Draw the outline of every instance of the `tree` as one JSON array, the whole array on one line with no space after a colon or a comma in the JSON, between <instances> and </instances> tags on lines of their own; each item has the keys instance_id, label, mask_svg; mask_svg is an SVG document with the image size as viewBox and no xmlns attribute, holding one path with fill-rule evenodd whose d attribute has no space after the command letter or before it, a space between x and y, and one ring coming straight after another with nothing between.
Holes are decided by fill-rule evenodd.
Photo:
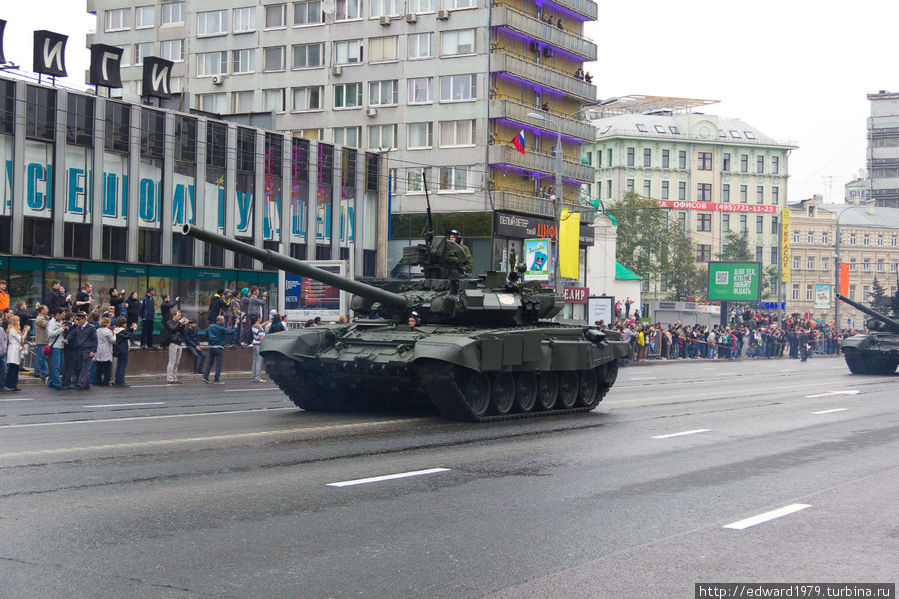
<instances>
[{"instance_id":1,"label":"tree","mask_svg":"<svg viewBox=\"0 0 899 599\"><path fill-rule=\"evenodd\" d=\"M676 300L696 293L701 287L701 276L695 261L695 250L690 239L684 231L668 218L668 210L659 208L655 200L641 198L629 191L623 199L607 210L617 220L619 233L617 240L616 260L647 280L657 281L664 277Z\"/></svg>"},{"instance_id":2,"label":"tree","mask_svg":"<svg viewBox=\"0 0 899 599\"><path fill-rule=\"evenodd\" d=\"M742 233L730 232L724 237L723 242L725 250L718 254L718 259L728 261L752 261L753 257L749 248L749 242L748 231L744 230Z\"/></svg>"},{"instance_id":3,"label":"tree","mask_svg":"<svg viewBox=\"0 0 899 599\"><path fill-rule=\"evenodd\" d=\"M875 276L872 285L872 289L869 293L869 298L864 298L870 304L871 308L881 313L888 314L890 310L892 302L891 298L886 293L884 288Z\"/></svg>"}]
</instances>

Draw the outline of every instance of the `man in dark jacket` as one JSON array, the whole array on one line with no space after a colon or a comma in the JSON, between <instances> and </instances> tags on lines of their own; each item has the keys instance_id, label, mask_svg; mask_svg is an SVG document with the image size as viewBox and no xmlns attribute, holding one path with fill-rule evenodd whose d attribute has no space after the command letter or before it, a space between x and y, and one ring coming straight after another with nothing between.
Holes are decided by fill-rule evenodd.
<instances>
[{"instance_id":1,"label":"man in dark jacket","mask_svg":"<svg viewBox=\"0 0 899 599\"><path fill-rule=\"evenodd\" d=\"M177 372L180 361L185 328L188 323L187 319L182 317L179 309L173 309L171 312L171 318L163 322L164 332L164 343L168 344L169 357L167 369L167 384L181 384L177 379Z\"/></svg>"},{"instance_id":2,"label":"man in dark jacket","mask_svg":"<svg viewBox=\"0 0 899 599\"><path fill-rule=\"evenodd\" d=\"M173 308L178 308L180 311L180 297L176 297L174 302L171 302L169 294L164 294L162 297L162 303L160 309L162 322L164 323L170 320L171 316L171 312Z\"/></svg>"},{"instance_id":3,"label":"man in dark jacket","mask_svg":"<svg viewBox=\"0 0 899 599\"><path fill-rule=\"evenodd\" d=\"M193 361L193 373L202 374L205 361L205 354L199 347L198 325L196 321L190 320L184 334L184 341L188 352L192 355Z\"/></svg>"},{"instance_id":4,"label":"man in dark jacket","mask_svg":"<svg viewBox=\"0 0 899 599\"><path fill-rule=\"evenodd\" d=\"M142 323L141 342L141 347L153 348L153 331L155 315L155 288L150 287L141 301L139 308L139 317Z\"/></svg>"},{"instance_id":5,"label":"man in dark jacket","mask_svg":"<svg viewBox=\"0 0 899 599\"><path fill-rule=\"evenodd\" d=\"M80 369L77 387L82 390L88 390L90 387L90 373L92 360L97 350L98 341L97 334L97 329L86 322L86 314L82 312L76 313L76 321L71 341L70 342L75 344L76 352L76 359Z\"/></svg>"},{"instance_id":6,"label":"man in dark jacket","mask_svg":"<svg viewBox=\"0 0 899 599\"><path fill-rule=\"evenodd\" d=\"M237 334L240 328L242 316L240 316L232 329L228 329L225 325L225 317L220 315L215 322L210 325L207 331L207 335L209 346L209 358L206 365L203 378L204 382L209 383L209 373L215 361L216 366L214 382L219 383L222 365L223 353L225 343L228 337Z\"/></svg>"},{"instance_id":7,"label":"man in dark jacket","mask_svg":"<svg viewBox=\"0 0 899 599\"><path fill-rule=\"evenodd\" d=\"M226 303L224 299L225 290L223 287L222 289L218 289L211 299L208 311L208 324L212 324L216 322L218 316L225 314L226 307Z\"/></svg>"}]
</instances>

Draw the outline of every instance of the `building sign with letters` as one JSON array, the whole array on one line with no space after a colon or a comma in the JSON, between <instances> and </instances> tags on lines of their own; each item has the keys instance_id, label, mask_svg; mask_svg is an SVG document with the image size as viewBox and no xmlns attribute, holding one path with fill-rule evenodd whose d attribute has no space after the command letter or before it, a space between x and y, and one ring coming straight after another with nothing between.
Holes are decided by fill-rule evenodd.
<instances>
[{"instance_id":1,"label":"building sign with letters","mask_svg":"<svg viewBox=\"0 0 899 599\"><path fill-rule=\"evenodd\" d=\"M761 263L755 262L709 262L709 277L708 296L709 300L728 301L760 301L761 287L760 283Z\"/></svg>"},{"instance_id":2,"label":"building sign with letters","mask_svg":"<svg viewBox=\"0 0 899 599\"><path fill-rule=\"evenodd\" d=\"M767 214L776 214L779 208L775 205L731 203L723 203L696 201L666 200L658 200L658 206L664 208L714 211L737 212Z\"/></svg>"},{"instance_id":3,"label":"building sign with letters","mask_svg":"<svg viewBox=\"0 0 899 599\"><path fill-rule=\"evenodd\" d=\"M0 18L0 64L5 63L5 58L3 50L3 39L6 21Z\"/></svg>"},{"instance_id":4,"label":"building sign with letters","mask_svg":"<svg viewBox=\"0 0 899 599\"><path fill-rule=\"evenodd\" d=\"M90 46L91 58L91 64L89 74L89 84L97 86L101 86L109 88L122 88L120 72L121 62L124 50L121 48L104 44L94 44Z\"/></svg>"},{"instance_id":5,"label":"building sign with letters","mask_svg":"<svg viewBox=\"0 0 899 599\"><path fill-rule=\"evenodd\" d=\"M585 287L563 287L564 295L564 301L567 303L586 304L589 296L589 288Z\"/></svg>"},{"instance_id":6,"label":"building sign with letters","mask_svg":"<svg viewBox=\"0 0 899 599\"><path fill-rule=\"evenodd\" d=\"M553 220L500 212L495 212L494 229L495 235L500 236L520 239L539 238L557 239L557 226Z\"/></svg>"},{"instance_id":7,"label":"building sign with letters","mask_svg":"<svg viewBox=\"0 0 899 599\"><path fill-rule=\"evenodd\" d=\"M592 325L601 321L607 326L614 324L613 308L615 301L614 296L589 296L587 303L587 317L588 323Z\"/></svg>"},{"instance_id":8,"label":"building sign with letters","mask_svg":"<svg viewBox=\"0 0 899 599\"><path fill-rule=\"evenodd\" d=\"M172 97L170 82L171 70L174 64L172 61L166 60L161 58L149 56L143 59L142 95L145 96L166 99Z\"/></svg>"},{"instance_id":9,"label":"building sign with letters","mask_svg":"<svg viewBox=\"0 0 899 599\"><path fill-rule=\"evenodd\" d=\"M37 73L63 77L67 75L65 64L65 45L69 36L45 30L34 31L33 64L33 71Z\"/></svg>"}]
</instances>

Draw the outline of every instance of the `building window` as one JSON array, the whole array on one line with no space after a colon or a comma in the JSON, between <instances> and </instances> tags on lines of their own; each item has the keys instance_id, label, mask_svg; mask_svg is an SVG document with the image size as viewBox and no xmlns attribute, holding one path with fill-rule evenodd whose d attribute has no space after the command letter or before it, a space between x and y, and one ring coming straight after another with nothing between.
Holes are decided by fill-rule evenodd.
<instances>
[{"instance_id":1,"label":"building window","mask_svg":"<svg viewBox=\"0 0 899 599\"><path fill-rule=\"evenodd\" d=\"M475 144L476 136L476 120L472 119L452 121L444 121L439 123L440 143L440 147L465 146L470 146Z\"/></svg>"},{"instance_id":2,"label":"building window","mask_svg":"<svg viewBox=\"0 0 899 599\"><path fill-rule=\"evenodd\" d=\"M324 14L321 9L321 0L302 0L294 2L294 26L323 24L324 20Z\"/></svg>"},{"instance_id":3,"label":"building window","mask_svg":"<svg viewBox=\"0 0 899 599\"><path fill-rule=\"evenodd\" d=\"M183 58L184 40L180 39L178 40L169 40L160 42L160 54L162 58L176 62L182 62Z\"/></svg>"},{"instance_id":4,"label":"building window","mask_svg":"<svg viewBox=\"0 0 899 599\"><path fill-rule=\"evenodd\" d=\"M324 43L312 43L314 44L293 45L293 68L296 69L319 67L323 66L323 57Z\"/></svg>"},{"instance_id":5,"label":"building window","mask_svg":"<svg viewBox=\"0 0 899 599\"><path fill-rule=\"evenodd\" d=\"M433 78L429 77L423 77L421 78L412 78L408 80L408 104L424 104L433 102Z\"/></svg>"},{"instance_id":6,"label":"building window","mask_svg":"<svg viewBox=\"0 0 899 599\"><path fill-rule=\"evenodd\" d=\"M779 174L779 157L775 156L774 156L772 157L771 158L771 170L772 174Z\"/></svg>"},{"instance_id":7,"label":"building window","mask_svg":"<svg viewBox=\"0 0 899 599\"><path fill-rule=\"evenodd\" d=\"M857 270L857 262L855 258L850 258L850 271L854 271L853 272Z\"/></svg>"},{"instance_id":8,"label":"building window","mask_svg":"<svg viewBox=\"0 0 899 599\"><path fill-rule=\"evenodd\" d=\"M705 183L698 183L697 186L697 194L698 192L697 200L703 202L712 202L712 188L711 184Z\"/></svg>"},{"instance_id":9,"label":"building window","mask_svg":"<svg viewBox=\"0 0 899 599\"><path fill-rule=\"evenodd\" d=\"M814 244L814 239L815 235L814 231L809 231L807 234L807 243L810 244Z\"/></svg>"},{"instance_id":10,"label":"building window","mask_svg":"<svg viewBox=\"0 0 899 599\"><path fill-rule=\"evenodd\" d=\"M897 245L897 240L899 240L899 237L897 237L897 234L892 234L891 237L890 243L891 247L896 247Z\"/></svg>"},{"instance_id":11,"label":"building window","mask_svg":"<svg viewBox=\"0 0 899 599\"><path fill-rule=\"evenodd\" d=\"M823 271L828 271L829 269L829 261L828 257L821 257L820 263L822 272Z\"/></svg>"},{"instance_id":12,"label":"building window","mask_svg":"<svg viewBox=\"0 0 899 599\"><path fill-rule=\"evenodd\" d=\"M275 5L270 5L265 7L265 29L281 28L285 27L285 13L286 5L282 4Z\"/></svg>"},{"instance_id":13,"label":"building window","mask_svg":"<svg viewBox=\"0 0 899 599\"><path fill-rule=\"evenodd\" d=\"M292 92L293 98L293 110L298 111L319 110L322 108L321 99L323 94L323 90L322 86L314 86L310 87L293 88Z\"/></svg>"},{"instance_id":14,"label":"building window","mask_svg":"<svg viewBox=\"0 0 899 599\"><path fill-rule=\"evenodd\" d=\"M665 200L669 199L669 181L661 181L661 199Z\"/></svg>"},{"instance_id":15,"label":"building window","mask_svg":"<svg viewBox=\"0 0 899 599\"><path fill-rule=\"evenodd\" d=\"M263 91L264 105L263 110L268 111L273 110L279 112L283 112L285 108L284 99L284 89L269 89Z\"/></svg>"},{"instance_id":16,"label":"building window","mask_svg":"<svg viewBox=\"0 0 899 599\"><path fill-rule=\"evenodd\" d=\"M778 216L772 214L771 219L771 231L772 235L776 235L780 233L779 223Z\"/></svg>"},{"instance_id":17,"label":"building window","mask_svg":"<svg viewBox=\"0 0 899 599\"><path fill-rule=\"evenodd\" d=\"M387 37L370 38L369 43L369 62L389 61L396 60L397 56L398 36L389 36Z\"/></svg>"},{"instance_id":18,"label":"building window","mask_svg":"<svg viewBox=\"0 0 899 599\"><path fill-rule=\"evenodd\" d=\"M361 62L362 58L362 46L359 40L346 40L334 42L335 54L335 64L351 64Z\"/></svg>"},{"instance_id":19,"label":"building window","mask_svg":"<svg viewBox=\"0 0 899 599\"><path fill-rule=\"evenodd\" d=\"M369 83L369 106L383 106L396 105L398 102L398 80L385 80L383 81L373 81Z\"/></svg>"},{"instance_id":20,"label":"building window","mask_svg":"<svg viewBox=\"0 0 899 599\"><path fill-rule=\"evenodd\" d=\"M688 224L689 222L687 218L687 213L682 211L677 213L678 224L679 228L685 232L689 230Z\"/></svg>"},{"instance_id":21,"label":"building window","mask_svg":"<svg viewBox=\"0 0 899 599\"><path fill-rule=\"evenodd\" d=\"M285 49L282 45L275 47L268 47L263 49L264 59L264 71L281 71L285 70Z\"/></svg>"},{"instance_id":22,"label":"building window","mask_svg":"<svg viewBox=\"0 0 899 599\"><path fill-rule=\"evenodd\" d=\"M359 147L360 127L342 127L340 128L334 128L334 143L338 145L350 147Z\"/></svg>"},{"instance_id":23,"label":"building window","mask_svg":"<svg viewBox=\"0 0 899 599\"><path fill-rule=\"evenodd\" d=\"M731 165L731 157L730 153L724 153L722 159L722 170L726 172L726 171L730 171Z\"/></svg>"},{"instance_id":24,"label":"building window","mask_svg":"<svg viewBox=\"0 0 899 599\"><path fill-rule=\"evenodd\" d=\"M792 266L793 270L800 270L801 260L800 256L794 254L792 263L793 262Z\"/></svg>"},{"instance_id":25,"label":"building window","mask_svg":"<svg viewBox=\"0 0 899 599\"><path fill-rule=\"evenodd\" d=\"M730 232L730 214L726 213L722 213L721 218L721 228L722 234Z\"/></svg>"},{"instance_id":26,"label":"building window","mask_svg":"<svg viewBox=\"0 0 899 599\"><path fill-rule=\"evenodd\" d=\"M849 241L850 245L856 245L857 239L856 233L852 232L849 237Z\"/></svg>"},{"instance_id":27,"label":"building window","mask_svg":"<svg viewBox=\"0 0 899 599\"><path fill-rule=\"evenodd\" d=\"M155 6L139 6L135 8L135 28L139 29L142 28L149 28L155 26Z\"/></svg>"},{"instance_id":28,"label":"building window","mask_svg":"<svg viewBox=\"0 0 899 599\"><path fill-rule=\"evenodd\" d=\"M79 94L68 94L67 99L66 144L93 147L94 143L93 137L94 129L94 98Z\"/></svg>"},{"instance_id":29,"label":"building window","mask_svg":"<svg viewBox=\"0 0 899 599\"><path fill-rule=\"evenodd\" d=\"M476 78L475 74L458 75L444 76L440 77L440 102L470 101L477 98Z\"/></svg>"},{"instance_id":30,"label":"building window","mask_svg":"<svg viewBox=\"0 0 899 599\"><path fill-rule=\"evenodd\" d=\"M763 234L764 232L764 217L761 215L757 215L756 220L756 234Z\"/></svg>"},{"instance_id":31,"label":"building window","mask_svg":"<svg viewBox=\"0 0 899 599\"><path fill-rule=\"evenodd\" d=\"M223 74L227 72L227 53L224 51L217 51L197 54L197 77L209 77Z\"/></svg>"},{"instance_id":32,"label":"building window","mask_svg":"<svg viewBox=\"0 0 899 599\"><path fill-rule=\"evenodd\" d=\"M393 124L375 125L368 127L369 137L369 149L392 149L396 148L396 137L397 125Z\"/></svg>"},{"instance_id":33,"label":"building window","mask_svg":"<svg viewBox=\"0 0 899 599\"><path fill-rule=\"evenodd\" d=\"M606 183L606 190L607 196L606 194L607 199L611 199L613 193L612 180L608 179Z\"/></svg>"},{"instance_id":34,"label":"building window","mask_svg":"<svg viewBox=\"0 0 899 599\"><path fill-rule=\"evenodd\" d=\"M635 180L631 178L630 178L626 180L626 193L632 193L634 192L635 184Z\"/></svg>"},{"instance_id":35,"label":"building window","mask_svg":"<svg viewBox=\"0 0 899 599\"><path fill-rule=\"evenodd\" d=\"M414 13L429 12L435 10L434 5L435 0L408 0L407 5L409 11Z\"/></svg>"},{"instance_id":36,"label":"building window","mask_svg":"<svg viewBox=\"0 0 899 599\"><path fill-rule=\"evenodd\" d=\"M687 169L687 151L679 151L678 156L678 168L683 169Z\"/></svg>"},{"instance_id":37,"label":"building window","mask_svg":"<svg viewBox=\"0 0 899 599\"><path fill-rule=\"evenodd\" d=\"M627 166L631 167L635 166L635 149L632 147L627 147Z\"/></svg>"},{"instance_id":38,"label":"building window","mask_svg":"<svg viewBox=\"0 0 899 599\"><path fill-rule=\"evenodd\" d=\"M792 299L795 300L799 300L799 285L797 284L793 284L792 289Z\"/></svg>"},{"instance_id":39,"label":"building window","mask_svg":"<svg viewBox=\"0 0 899 599\"><path fill-rule=\"evenodd\" d=\"M870 236L868 233L864 233L866 234L863 234L863 246L869 246L870 244Z\"/></svg>"},{"instance_id":40,"label":"building window","mask_svg":"<svg viewBox=\"0 0 899 599\"><path fill-rule=\"evenodd\" d=\"M362 105L362 85L360 81L355 83L340 84L334 86L334 109L353 108L360 108Z\"/></svg>"},{"instance_id":41,"label":"building window","mask_svg":"<svg viewBox=\"0 0 899 599\"><path fill-rule=\"evenodd\" d=\"M153 53L154 42L145 42L143 43L134 43L134 60L133 65L139 66L143 64L143 58L147 56L151 56Z\"/></svg>"},{"instance_id":42,"label":"building window","mask_svg":"<svg viewBox=\"0 0 899 599\"><path fill-rule=\"evenodd\" d=\"M470 167L466 166L457 166L453 167L440 167L439 172L439 185L438 189L441 191L471 191L470 186Z\"/></svg>"},{"instance_id":43,"label":"building window","mask_svg":"<svg viewBox=\"0 0 899 599\"><path fill-rule=\"evenodd\" d=\"M669 168L669 165L670 151L666 149L662 149L662 168Z\"/></svg>"},{"instance_id":44,"label":"building window","mask_svg":"<svg viewBox=\"0 0 899 599\"><path fill-rule=\"evenodd\" d=\"M884 259L878 259L876 267L876 271L879 272L883 272L884 270Z\"/></svg>"},{"instance_id":45,"label":"building window","mask_svg":"<svg viewBox=\"0 0 899 599\"><path fill-rule=\"evenodd\" d=\"M239 8L234 8L232 13L233 23L233 32L236 33L250 32L256 30L255 19L255 7L243 7Z\"/></svg>"},{"instance_id":46,"label":"building window","mask_svg":"<svg viewBox=\"0 0 899 599\"><path fill-rule=\"evenodd\" d=\"M772 204L777 205L779 204L779 187L775 186L773 186L771 190L771 192Z\"/></svg>"},{"instance_id":47,"label":"building window","mask_svg":"<svg viewBox=\"0 0 899 599\"><path fill-rule=\"evenodd\" d=\"M773 266L774 265L778 264L779 259L778 258L778 248L776 247L771 247L770 250L770 262Z\"/></svg>"},{"instance_id":48,"label":"building window","mask_svg":"<svg viewBox=\"0 0 899 599\"><path fill-rule=\"evenodd\" d=\"M652 197L651 190L651 181L649 180L643 180L643 196L647 198L651 198Z\"/></svg>"},{"instance_id":49,"label":"building window","mask_svg":"<svg viewBox=\"0 0 899 599\"><path fill-rule=\"evenodd\" d=\"M812 284L807 284L806 287L806 300L809 301L813 300L814 296L814 288Z\"/></svg>"},{"instance_id":50,"label":"building window","mask_svg":"<svg viewBox=\"0 0 899 599\"><path fill-rule=\"evenodd\" d=\"M441 36L441 56L471 54L475 52L475 29L460 30L443 32Z\"/></svg>"},{"instance_id":51,"label":"building window","mask_svg":"<svg viewBox=\"0 0 899 599\"><path fill-rule=\"evenodd\" d=\"M424 191L422 173L430 179L430 168L417 167L415 168L406 168L406 193L423 193Z\"/></svg>"},{"instance_id":52,"label":"building window","mask_svg":"<svg viewBox=\"0 0 899 599\"><path fill-rule=\"evenodd\" d=\"M643 167L651 167L651 158L652 150L649 148L644 148L643 155Z\"/></svg>"},{"instance_id":53,"label":"building window","mask_svg":"<svg viewBox=\"0 0 899 599\"><path fill-rule=\"evenodd\" d=\"M228 19L227 10L215 10L213 11L201 12L197 13L197 36L203 36L221 35L228 32Z\"/></svg>"},{"instance_id":54,"label":"building window","mask_svg":"<svg viewBox=\"0 0 899 599\"><path fill-rule=\"evenodd\" d=\"M763 204L764 187L760 185L756 187L756 203L759 204Z\"/></svg>"},{"instance_id":55,"label":"building window","mask_svg":"<svg viewBox=\"0 0 899 599\"><path fill-rule=\"evenodd\" d=\"M748 201L748 186L746 185L741 185L740 188L740 202L743 203L747 203Z\"/></svg>"},{"instance_id":56,"label":"building window","mask_svg":"<svg viewBox=\"0 0 899 599\"><path fill-rule=\"evenodd\" d=\"M697 244L696 249L696 258L698 262L709 262L711 259L711 245L707 244Z\"/></svg>"},{"instance_id":57,"label":"building window","mask_svg":"<svg viewBox=\"0 0 899 599\"><path fill-rule=\"evenodd\" d=\"M712 152L698 152L698 170L712 170Z\"/></svg>"},{"instance_id":58,"label":"building window","mask_svg":"<svg viewBox=\"0 0 899 599\"><path fill-rule=\"evenodd\" d=\"M710 213L699 213L697 216L697 232L711 232L711 223L712 217Z\"/></svg>"},{"instance_id":59,"label":"building window","mask_svg":"<svg viewBox=\"0 0 899 599\"><path fill-rule=\"evenodd\" d=\"M795 228L792 232L792 242L797 244L800 243L800 230Z\"/></svg>"},{"instance_id":60,"label":"building window","mask_svg":"<svg viewBox=\"0 0 899 599\"><path fill-rule=\"evenodd\" d=\"M161 9L161 25L169 25L184 24L184 2L172 2L168 3L162 4Z\"/></svg>"},{"instance_id":61,"label":"building window","mask_svg":"<svg viewBox=\"0 0 899 599\"><path fill-rule=\"evenodd\" d=\"M742 233L747 232L747 228L748 218L746 214L741 214L740 217L740 233Z\"/></svg>"},{"instance_id":62,"label":"building window","mask_svg":"<svg viewBox=\"0 0 899 599\"><path fill-rule=\"evenodd\" d=\"M764 173L764 156L757 156L757 173L760 174Z\"/></svg>"},{"instance_id":63,"label":"building window","mask_svg":"<svg viewBox=\"0 0 899 599\"><path fill-rule=\"evenodd\" d=\"M408 58L411 60L427 58L431 58L434 56L433 49L434 32L428 32L408 35Z\"/></svg>"},{"instance_id":64,"label":"building window","mask_svg":"<svg viewBox=\"0 0 899 599\"><path fill-rule=\"evenodd\" d=\"M746 173L744 172L748 172L748 155L746 154L741 154L740 159L740 171Z\"/></svg>"},{"instance_id":65,"label":"building window","mask_svg":"<svg viewBox=\"0 0 899 599\"><path fill-rule=\"evenodd\" d=\"M755 251L755 256L756 262L757 262L761 263L763 259L763 246L756 246Z\"/></svg>"},{"instance_id":66,"label":"building window","mask_svg":"<svg viewBox=\"0 0 899 599\"><path fill-rule=\"evenodd\" d=\"M878 234L877 236L877 240L876 245L881 248L884 244L884 238L883 234Z\"/></svg>"},{"instance_id":67,"label":"building window","mask_svg":"<svg viewBox=\"0 0 899 599\"><path fill-rule=\"evenodd\" d=\"M863 272L870 272L870 259L866 257L863 261Z\"/></svg>"},{"instance_id":68,"label":"building window","mask_svg":"<svg viewBox=\"0 0 899 599\"><path fill-rule=\"evenodd\" d=\"M255 49L232 50L232 74L238 74L249 73L255 71Z\"/></svg>"},{"instance_id":69,"label":"building window","mask_svg":"<svg viewBox=\"0 0 899 599\"><path fill-rule=\"evenodd\" d=\"M683 201L687 201L687 183L681 180L678 184L678 200Z\"/></svg>"},{"instance_id":70,"label":"building window","mask_svg":"<svg viewBox=\"0 0 899 599\"><path fill-rule=\"evenodd\" d=\"M251 90L245 91L232 92L232 112L237 113L249 113L254 111L253 103L254 97L254 92Z\"/></svg>"},{"instance_id":71,"label":"building window","mask_svg":"<svg viewBox=\"0 0 899 599\"><path fill-rule=\"evenodd\" d=\"M730 184L722 184L722 194L721 201L724 203L730 203Z\"/></svg>"},{"instance_id":72,"label":"building window","mask_svg":"<svg viewBox=\"0 0 899 599\"><path fill-rule=\"evenodd\" d=\"M829 235L827 231L823 231L822 233L821 231L821 241L822 245L827 245L829 242Z\"/></svg>"},{"instance_id":73,"label":"building window","mask_svg":"<svg viewBox=\"0 0 899 599\"><path fill-rule=\"evenodd\" d=\"M336 5L336 20L341 21L346 20L359 19L363 17L362 13L361 0L337 0Z\"/></svg>"},{"instance_id":74,"label":"building window","mask_svg":"<svg viewBox=\"0 0 899 599\"><path fill-rule=\"evenodd\" d=\"M371 17L390 16L399 15L401 10L401 4L400 0L372 0L371 5Z\"/></svg>"},{"instance_id":75,"label":"building window","mask_svg":"<svg viewBox=\"0 0 899 599\"><path fill-rule=\"evenodd\" d=\"M420 123L411 123L408 125L407 138L407 145L408 149L420 149L431 148L433 145L433 122L422 122Z\"/></svg>"},{"instance_id":76,"label":"building window","mask_svg":"<svg viewBox=\"0 0 899 599\"><path fill-rule=\"evenodd\" d=\"M808 256L807 259L807 270L814 270L815 268L815 260L814 256Z\"/></svg>"},{"instance_id":77,"label":"building window","mask_svg":"<svg viewBox=\"0 0 899 599\"><path fill-rule=\"evenodd\" d=\"M105 32L116 31L131 29L131 8L119 8L105 11Z\"/></svg>"}]
</instances>

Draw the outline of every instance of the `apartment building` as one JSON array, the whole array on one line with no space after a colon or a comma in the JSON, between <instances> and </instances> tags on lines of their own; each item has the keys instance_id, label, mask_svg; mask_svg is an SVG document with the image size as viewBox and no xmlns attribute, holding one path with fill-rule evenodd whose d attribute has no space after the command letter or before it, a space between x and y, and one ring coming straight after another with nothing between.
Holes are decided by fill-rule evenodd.
<instances>
[{"instance_id":1,"label":"apartment building","mask_svg":"<svg viewBox=\"0 0 899 599\"><path fill-rule=\"evenodd\" d=\"M870 195L877 205L882 206L899 207L899 93L882 90L877 93L868 94L867 98L871 103L871 113L867 123L868 146L867 151L867 167L870 180Z\"/></svg>"},{"instance_id":2,"label":"apartment building","mask_svg":"<svg viewBox=\"0 0 899 599\"><path fill-rule=\"evenodd\" d=\"M597 2L590 0L503 1L471 0L186 0L180 1L88 0L88 10L97 15L97 28L87 41L121 46L130 60L122 72L126 93L140 95L140 64L144 56L154 55L173 60L177 102L196 111L270 119L270 128L331 143L388 154L392 220L390 257L397 262L401 246L421 237L424 228L425 196L422 176L427 180L439 234L453 227L461 231L475 258L475 271L506 266L510 250L521 256L521 241L542 224L554 233L555 207L544 190L554 185L556 132L562 131L563 198L576 204L580 185L594 180L593 168L581 162L581 145L593 140L594 129L577 115L585 103L596 100L596 87L581 74L584 62L596 60L597 45L584 36L584 24L597 19ZM524 130L525 154L516 152L511 141Z\"/></svg>"}]
</instances>

